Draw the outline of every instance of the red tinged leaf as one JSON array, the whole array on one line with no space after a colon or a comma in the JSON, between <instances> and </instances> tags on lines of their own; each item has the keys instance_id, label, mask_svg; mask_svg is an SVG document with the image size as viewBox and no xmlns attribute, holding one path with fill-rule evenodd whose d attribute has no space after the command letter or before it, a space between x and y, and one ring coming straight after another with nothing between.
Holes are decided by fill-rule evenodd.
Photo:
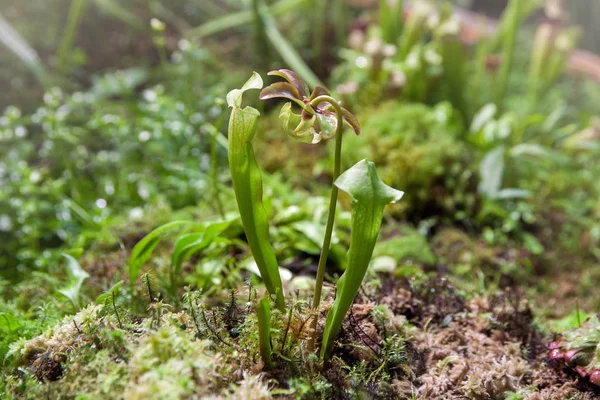
<instances>
[{"instance_id":1,"label":"red tinged leaf","mask_svg":"<svg viewBox=\"0 0 600 400\"><path fill-rule=\"evenodd\" d=\"M287 80L291 85L295 87L299 95L299 99L301 99L308 96L309 91L309 87L304 81L296 72L286 69L279 69L281 70L276 70L268 72L268 75L273 76L278 76L283 78Z\"/></svg>"},{"instance_id":2,"label":"red tinged leaf","mask_svg":"<svg viewBox=\"0 0 600 400\"><path fill-rule=\"evenodd\" d=\"M360 123L356 117L356 116L346 109L342 107L342 116L345 122L349 124L355 132L357 136L360 135L360 129L361 131Z\"/></svg>"},{"instance_id":3,"label":"red tinged leaf","mask_svg":"<svg viewBox=\"0 0 600 400\"><path fill-rule=\"evenodd\" d=\"M268 86L261 90L259 97L261 100L265 100L275 98L286 98L291 100L296 101L300 99L299 94L295 87L288 83L284 82L277 82Z\"/></svg>"},{"instance_id":4,"label":"red tinged leaf","mask_svg":"<svg viewBox=\"0 0 600 400\"><path fill-rule=\"evenodd\" d=\"M316 86L313 91L310 97L310 101L319 96L325 95L326 96L330 96L330 94L329 90L322 86Z\"/></svg>"}]
</instances>

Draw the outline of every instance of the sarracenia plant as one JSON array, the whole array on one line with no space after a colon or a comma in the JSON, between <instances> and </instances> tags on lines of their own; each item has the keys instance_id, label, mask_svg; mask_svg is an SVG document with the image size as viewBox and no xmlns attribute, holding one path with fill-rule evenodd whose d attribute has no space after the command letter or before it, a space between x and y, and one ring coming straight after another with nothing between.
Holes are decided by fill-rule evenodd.
<instances>
[{"instance_id":1,"label":"sarracenia plant","mask_svg":"<svg viewBox=\"0 0 600 400\"><path fill-rule=\"evenodd\" d=\"M399 201L404 193L384 184L377 175L374 163L366 160L362 160L341 175L334 183L337 187L351 196L352 215L351 242L347 257L347 263L346 270L338 280L335 301L327 315L321 350L321 359L325 358L332 349L333 341L339 330L346 314L352 304L366 273L380 229L385 205Z\"/></svg>"},{"instance_id":2,"label":"sarracenia plant","mask_svg":"<svg viewBox=\"0 0 600 400\"><path fill-rule=\"evenodd\" d=\"M354 115L340 105L325 88L317 86L309 96L309 87L295 72L284 69L268 73L283 78L288 82L277 82L261 90L260 99L283 98L291 100L300 107L301 113L294 113L291 102L284 105L280 113L280 119L285 130L293 137L306 143L317 143L324 139L336 138L334 166L334 183L332 187L327 224L317 273L313 303L312 335L309 344L309 349L314 349L317 315L320 302L326 262L331 241L339 187L352 196L352 225L351 244L348 254L347 269L338 282L338 293L333 306L328 314L321 352L322 360L330 351L336 334L359 289L366 272L380 228L385 205L399 200L403 193L384 184L378 177L373 163L363 160L340 176L342 133L344 124L350 126L356 134L360 134L360 124ZM277 293L277 299L283 300L276 259L268 239L266 216L259 197L263 194L259 176L252 176L250 169L256 174L260 173L253 154L251 141L255 131L259 113L252 107L241 108L241 97L244 91L262 87L262 81L256 73L241 89L232 91L228 96L228 103L233 109L229 129L230 140L229 149L230 165L234 188L243 223L251 249L270 293ZM267 298L262 298L257 307L261 356L267 365L271 362L271 350L269 324L270 306ZM276 280L279 286L270 290L268 278L272 284ZM250 183L255 185L252 193Z\"/></svg>"},{"instance_id":3,"label":"sarracenia plant","mask_svg":"<svg viewBox=\"0 0 600 400\"><path fill-rule=\"evenodd\" d=\"M284 78L288 82L276 82L261 91L260 98L264 100L274 98L285 98L291 100L301 107L301 114L293 113L291 103L285 103L280 113L280 119L285 130L294 138L307 143L318 143L323 139L336 138L333 179L334 183L340 173L342 141L342 130L345 123L351 127L357 135L360 134L360 124L354 115L339 105L326 88L318 86L314 88L313 92L309 95L309 89L305 82L293 71L284 69L276 71L272 71L268 74ZM329 211L325 234L318 266L312 308L314 314L311 325L311 336L309 344L309 350L314 350L318 308L320 303L326 263L331 242L338 195L338 187L333 184L330 198Z\"/></svg>"},{"instance_id":4,"label":"sarracenia plant","mask_svg":"<svg viewBox=\"0 0 600 400\"><path fill-rule=\"evenodd\" d=\"M263 189L260 169L255 159L252 143L260 114L256 109L249 106L242 108L242 97L244 92L251 89L261 89L263 85L262 78L255 72L241 89L235 89L228 93L227 98L228 105L233 108L229 122L229 137L228 154L230 170L233 186L242 222L249 246L267 290L271 296L275 296L275 305L282 311L285 307L282 283L274 250L270 242L269 237L267 213L262 201Z\"/></svg>"}]
</instances>

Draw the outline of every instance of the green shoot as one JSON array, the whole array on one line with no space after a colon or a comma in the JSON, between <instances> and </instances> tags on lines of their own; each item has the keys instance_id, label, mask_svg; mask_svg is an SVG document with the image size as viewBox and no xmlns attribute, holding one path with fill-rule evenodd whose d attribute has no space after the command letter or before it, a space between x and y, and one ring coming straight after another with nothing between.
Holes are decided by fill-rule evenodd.
<instances>
[{"instance_id":1,"label":"green shoot","mask_svg":"<svg viewBox=\"0 0 600 400\"><path fill-rule=\"evenodd\" d=\"M402 32L403 22L403 0L395 0L393 3L388 0L379 0L379 23L381 28L383 40L389 44L397 44Z\"/></svg>"},{"instance_id":2,"label":"green shoot","mask_svg":"<svg viewBox=\"0 0 600 400\"><path fill-rule=\"evenodd\" d=\"M266 367L271 367L272 364L271 359L272 350L271 345L270 318L271 312L269 298L265 296L258 303L256 307L256 311L258 323L259 343L259 350L264 363Z\"/></svg>"},{"instance_id":3,"label":"green shoot","mask_svg":"<svg viewBox=\"0 0 600 400\"><path fill-rule=\"evenodd\" d=\"M333 346L333 341L339 330L346 314L352 304L366 273L380 229L385 205L399 201L404 193L384 184L377 175L374 163L363 160L345 172L336 180L335 185L352 197L352 228L350 248L347 255L348 262L346 270L337 282L337 294L333 305L327 315L321 350L321 360L328 356Z\"/></svg>"},{"instance_id":4,"label":"green shoot","mask_svg":"<svg viewBox=\"0 0 600 400\"><path fill-rule=\"evenodd\" d=\"M282 310L285 308L282 283L274 250L269 240L268 222L266 210L262 201L263 189L260 169L255 159L252 141L255 134L260 113L255 109L249 106L241 109L242 96L245 91L253 89L261 89L263 85L262 78L257 73L253 73L252 77L239 89L232 90L227 96L228 105L233 108L229 123L229 164L233 187L245 233L251 250L268 292L276 298L276 306Z\"/></svg>"}]
</instances>

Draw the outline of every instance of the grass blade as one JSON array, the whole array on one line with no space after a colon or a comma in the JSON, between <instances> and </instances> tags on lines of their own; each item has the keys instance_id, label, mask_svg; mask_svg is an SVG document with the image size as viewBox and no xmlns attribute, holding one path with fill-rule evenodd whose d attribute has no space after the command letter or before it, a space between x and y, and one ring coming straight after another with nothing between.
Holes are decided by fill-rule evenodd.
<instances>
[{"instance_id":1,"label":"grass blade","mask_svg":"<svg viewBox=\"0 0 600 400\"><path fill-rule=\"evenodd\" d=\"M185 36L189 38L198 39L216 34L230 29L249 24L253 22L254 14L250 9L238 12L229 14L217 19L212 20L202 25L187 31ZM281 15L296 9L300 6L307 2L307 0L283 0L274 4L269 8L273 16Z\"/></svg>"},{"instance_id":2,"label":"grass blade","mask_svg":"<svg viewBox=\"0 0 600 400\"><path fill-rule=\"evenodd\" d=\"M28 67L36 77L43 87L47 86L49 81L49 75L45 68L41 62L37 53L27 42L9 23L0 12L0 41L22 61L24 65Z\"/></svg>"},{"instance_id":3,"label":"grass blade","mask_svg":"<svg viewBox=\"0 0 600 400\"><path fill-rule=\"evenodd\" d=\"M129 261L129 275L130 285L133 286L138 276L141 269L161 240L161 234L169 230L185 225L189 225L193 222L180 220L171 222L158 227L147 235L134 246Z\"/></svg>"},{"instance_id":4,"label":"grass blade","mask_svg":"<svg viewBox=\"0 0 600 400\"><path fill-rule=\"evenodd\" d=\"M64 74L67 73L68 65L70 63L69 56L72 50L74 39L84 13L88 0L72 0L69 10L67 19L67 23L63 34L63 38L58 49L58 64L57 68L60 74Z\"/></svg>"},{"instance_id":5,"label":"grass blade","mask_svg":"<svg viewBox=\"0 0 600 400\"><path fill-rule=\"evenodd\" d=\"M319 86L323 86L321 81L304 61L292 45L281 33L277 27L276 23L269 11L268 7L262 2L259 8L259 12L262 19L267 36L275 49L292 70L296 71L311 87Z\"/></svg>"}]
</instances>

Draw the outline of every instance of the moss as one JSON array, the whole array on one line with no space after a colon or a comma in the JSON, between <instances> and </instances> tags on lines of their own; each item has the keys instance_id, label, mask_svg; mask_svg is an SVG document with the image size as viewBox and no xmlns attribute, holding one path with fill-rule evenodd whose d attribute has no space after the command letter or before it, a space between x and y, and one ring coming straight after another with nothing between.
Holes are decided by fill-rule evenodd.
<instances>
[{"instance_id":1,"label":"moss","mask_svg":"<svg viewBox=\"0 0 600 400\"><path fill-rule=\"evenodd\" d=\"M204 396L216 392L222 384L221 380L223 376L220 370L222 360L221 356L209 350L210 342L205 340L193 341L179 329L171 326L162 328L141 340L138 346L133 350L128 366L128 381L124 391L124 397L130 399L151 399L184 398L193 395Z\"/></svg>"},{"instance_id":2,"label":"moss","mask_svg":"<svg viewBox=\"0 0 600 400\"><path fill-rule=\"evenodd\" d=\"M480 238L473 238L460 229L448 228L440 230L433 238L431 243L434 252L443 268L452 272L449 278L458 286L468 292L476 290L483 290L483 283L497 287L511 287L517 282L532 282L536 278L531 254L527 250L515 246L503 245L492 246Z\"/></svg>"},{"instance_id":3,"label":"moss","mask_svg":"<svg viewBox=\"0 0 600 400\"><path fill-rule=\"evenodd\" d=\"M372 256L379 257L385 256L392 257L396 263L400 266L408 264L418 264L428 266L434 266L436 259L425 237L413 229L403 229L400 235L377 243Z\"/></svg>"},{"instance_id":4,"label":"moss","mask_svg":"<svg viewBox=\"0 0 600 400\"><path fill-rule=\"evenodd\" d=\"M476 186L475 179L469 168L471 161L465 142L459 139L460 127L456 116L448 104L441 104L433 108L420 104L389 102L364 110L359 117L362 122L362 133L360 137L348 139L344 152L344 163L350 166L353 160L368 158L377 164L379 173L385 182L405 192L404 198L398 205L397 211L403 210L405 217L412 219L441 214L452 219L460 218L460 212L467 210L472 211L476 204L474 193Z\"/></svg>"}]
</instances>

